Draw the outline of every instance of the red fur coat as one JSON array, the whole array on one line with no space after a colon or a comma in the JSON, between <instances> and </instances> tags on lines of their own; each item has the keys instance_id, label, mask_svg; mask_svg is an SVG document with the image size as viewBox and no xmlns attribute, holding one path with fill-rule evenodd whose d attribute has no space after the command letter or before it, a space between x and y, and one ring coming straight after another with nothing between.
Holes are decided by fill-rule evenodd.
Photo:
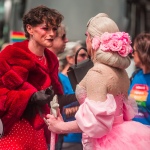
<instances>
[{"instance_id":1,"label":"red fur coat","mask_svg":"<svg viewBox=\"0 0 150 150\"><path fill-rule=\"evenodd\" d=\"M35 106L28 108L27 105L30 99L31 95L35 92L40 90L45 89L51 85L52 85L56 94L62 94L62 89L58 79L58 61L56 56L52 52L45 48L45 56L47 60L47 66L41 64L34 54L28 49L28 40L8 46L0 53L0 117L2 120L4 127L4 133L8 133L14 124L20 119L25 117L34 128L39 129L43 127L44 123L43 119L40 116ZM42 110L45 114L49 113L49 108L47 105L42 108ZM29 111L34 111L34 117L30 117L31 112Z\"/></svg>"}]
</instances>

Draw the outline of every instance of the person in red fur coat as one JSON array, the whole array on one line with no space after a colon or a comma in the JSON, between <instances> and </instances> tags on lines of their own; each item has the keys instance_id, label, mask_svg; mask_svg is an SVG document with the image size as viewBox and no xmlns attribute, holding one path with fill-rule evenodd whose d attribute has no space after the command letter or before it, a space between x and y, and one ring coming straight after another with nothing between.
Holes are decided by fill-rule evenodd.
<instances>
[{"instance_id":1,"label":"person in red fur coat","mask_svg":"<svg viewBox=\"0 0 150 150\"><path fill-rule=\"evenodd\" d=\"M27 41L19 42L6 46L0 54L0 120L3 126L3 134L0 140L0 149L3 150L13 149L22 150L47 150L47 144L49 141L50 133L47 129L47 127L43 119L46 114L50 113L50 109L48 105L51 100L55 94L57 94L60 107L69 103L76 100L74 96L70 94L70 99L63 95L62 87L58 79L58 67L59 65L58 60L55 54L46 48L52 46L53 41L56 36L57 30L63 19L63 15L58 12L57 10L49 8L45 6L40 6L33 8L26 13L23 18L23 23L25 34ZM53 89L50 89L52 85Z\"/></svg>"}]
</instances>

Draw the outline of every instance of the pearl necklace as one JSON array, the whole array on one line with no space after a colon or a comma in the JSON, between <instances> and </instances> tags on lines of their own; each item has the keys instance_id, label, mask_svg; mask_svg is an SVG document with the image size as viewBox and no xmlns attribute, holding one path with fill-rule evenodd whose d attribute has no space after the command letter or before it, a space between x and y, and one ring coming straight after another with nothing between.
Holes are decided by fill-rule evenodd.
<instances>
[{"instance_id":1,"label":"pearl necklace","mask_svg":"<svg viewBox=\"0 0 150 150\"><path fill-rule=\"evenodd\" d=\"M44 59L45 55L44 54L41 56L37 56L37 55L35 56L39 59L38 60L42 61L40 60Z\"/></svg>"}]
</instances>

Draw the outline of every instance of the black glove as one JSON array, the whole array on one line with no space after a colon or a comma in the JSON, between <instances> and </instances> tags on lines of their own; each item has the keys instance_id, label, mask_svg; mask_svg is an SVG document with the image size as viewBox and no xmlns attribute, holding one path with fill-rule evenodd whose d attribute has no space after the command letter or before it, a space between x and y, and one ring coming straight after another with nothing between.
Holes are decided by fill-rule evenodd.
<instances>
[{"instance_id":1,"label":"black glove","mask_svg":"<svg viewBox=\"0 0 150 150\"><path fill-rule=\"evenodd\" d=\"M45 90L38 91L33 94L30 99L30 103L34 104L33 103L40 105L45 105L47 103L49 106L50 104L49 105L50 101L52 101L54 94L54 90L53 92L52 87L50 87Z\"/></svg>"}]
</instances>

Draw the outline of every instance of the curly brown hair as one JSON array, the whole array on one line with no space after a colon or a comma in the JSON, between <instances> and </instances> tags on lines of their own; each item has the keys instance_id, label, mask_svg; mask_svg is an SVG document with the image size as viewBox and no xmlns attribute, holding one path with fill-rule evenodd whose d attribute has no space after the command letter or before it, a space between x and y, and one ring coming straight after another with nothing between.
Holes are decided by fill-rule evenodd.
<instances>
[{"instance_id":1,"label":"curly brown hair","mask_svg":"<svg viewBox=\"0 0 150 150\"><path fill-rule=\"evenodd\" d=\"M27 32L26 25L28 24L32 26L35 26L44 22L48 25L49 24L51 24L53 26L58 26L56 27L60 26L61 23L64 18L65 17L61 14L55 9L51 9L45 6L42 5L34 8L33 8L23 16L23 25L25 33L25 35L28 39L29 37L29 33Z\"/></svg>"}]
</instances>

